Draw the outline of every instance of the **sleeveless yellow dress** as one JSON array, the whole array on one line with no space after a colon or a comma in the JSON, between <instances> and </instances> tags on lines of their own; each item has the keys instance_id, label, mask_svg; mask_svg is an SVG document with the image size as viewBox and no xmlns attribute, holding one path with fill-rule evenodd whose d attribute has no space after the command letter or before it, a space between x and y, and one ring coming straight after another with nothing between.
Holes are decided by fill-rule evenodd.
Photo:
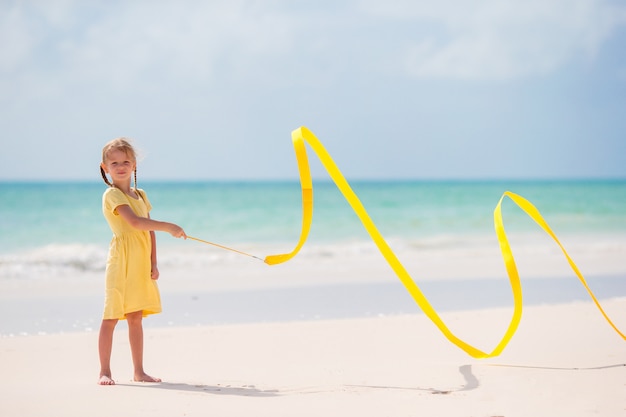
<instances>
[{"instance_id":1,"label":"sleeveless yellow dress","mask_svg":"<svg viewBox=\"0 0 626 417\"><path fill-rule=\"evenodd\" d=\"M130 206L134 213L141 217L148 217L151 205L144 191L139 189L140 199L135 199L127 195L118 188L111 187L104 192L102 200L103 213L113 233L106 265L106 287L103 319L126 319L126 314L142 310L144 317L150 314L156 314L162 311L159 291L156 281L151 278L151 241L149 232L136 229L126 222L117 212L117 207L124 205Z\"/></svg>"}]
</instances>

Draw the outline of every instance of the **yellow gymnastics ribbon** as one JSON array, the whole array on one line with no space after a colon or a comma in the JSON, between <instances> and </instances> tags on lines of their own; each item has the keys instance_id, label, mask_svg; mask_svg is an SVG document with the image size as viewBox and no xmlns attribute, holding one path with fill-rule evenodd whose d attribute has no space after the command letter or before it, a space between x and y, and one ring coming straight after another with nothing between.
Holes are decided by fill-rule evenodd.
<instances>
[{"instance_id":1,"label":"yellow gymnastics ribbon","mask_svg":"<svg viewBox=\"0 0 626 417\"><path fill-rule=\"evenodd\" d=\"M513 293L514 309L510 323L502 339L490 353L483 352L455 336L447 327L386 242L369 216L364 207L327 151L314 134L305 127L300 127L292 132L292 139L297 159L302 191L303 216L300 238L295 248L290 253L267 256L263 261L269 265L274 265L288 261L298 253L306 241L312 221L313 203L312 181L304 142L311 147L344 197L357 215L381 253L417 304L444 335L450 341L474 358L486 358L498 356L504 349L511 339L518 327L522 316L522 288L514 258L504 228L501 210L502 201L507 196L546 232L559 246L571 267L608 323L626 341L626 336L615 326L603 309L576 265L540 213L529 201L518 195L508 191L504 192L494 211L494 226ZM213 244L220 247L260 259L254 256L225 247Z\"/></svg>"}]
</instances>

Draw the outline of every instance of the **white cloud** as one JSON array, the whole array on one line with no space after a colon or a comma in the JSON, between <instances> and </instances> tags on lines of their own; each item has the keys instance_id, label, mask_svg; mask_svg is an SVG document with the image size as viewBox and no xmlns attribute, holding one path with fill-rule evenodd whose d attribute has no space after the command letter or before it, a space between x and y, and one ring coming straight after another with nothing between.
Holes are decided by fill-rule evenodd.
<instances>
[{"instance_id":1,"label":"white cloud","mask_svg":"<svg viewBox=\"0 0 626 417\"><path fill-rule=\"evenodd\" d=\"M33 32L27 23L24 14L16 7L5 7L0 10L0 44L2 52L0 55L0 74L7 73L12 73L22 65L27 59L32 48L36 41Z\"/></svg>"},{"instance_id":2,"label":"white cloud","mask_svg":"<svg viewBox=\"0 0 626 417\"><path fill-rule=\"evenodd\" d=\"M205 85L222 82L225 77L236 82L279 83L301 78L311 84L328 82L339 74L384 71L419 78L501 79L539 75L555 71L572 60L592 57L617 27L626 23L626 7L595 0L481 0L469 2L462 0L417 0L355 1L346 5L332 2L310 10L286 1L258 2L244 0L164 2L131 1L85 2L67 0L51 2L16 3L12 6L0 6L0 38L4 44L0 61L0 73L13 78L9 81L0 80L0 87L15 88L15 81L37 86L81 82L122 90L151 84L155 79Z\"/></svg>"},{"instance_id":3,"label":"white cloud","mask_svg":"<svg viewBox=\"0 0 626 417\"><path fill-rule=\"evenodd\" d=\"M178 82L210 84L215 81L215 73L232 74L242 77L254 70L256 61L278 55L288 55L294 39L290 16L250 1L236 0L206 2L200 1L174 2L106 2L85 4L79 1L68 0L63 2L16 3L11 6L0 7L0 33L4 51L0 59L0 85L17 89L16 81L26 88L30 85L60 84L82 82L120 90L131 87L141 89L144 80L148 84L157 79L163 82Z\"/></svg>"},{"instance_id":4,"label":"white cloud","mask_svg":"<svg viewBox=\"0 0 626 417\"><path fill-rule=\"evenodd\" d=\"M233 51L244 56L252 56L265 53L271 53L273 49L280 48L281 40L274 28L281 27L264 16L260 19L252 19L241 0L224 2L191 2L182 6L176 2L140 3L123 3L121 10L106 9L104 16L85 30L84 37L68 42L64 47L65 58L77 72L91 78L113 80L116 85L126 87L151 72L169 75L173 78L201 81L209 80L223 60L227 60ZM253 39L250 34L257 34Z\"/></svg>"},{"instance_id":5,"label":"white cloud","mask_svg":"<svg viewBox=\"0 0 626 417\"><path fill-rule=\"evenodd\" d=\"M361 3L362 9L374 16L401 22L409 22L417 28L429 25L438 29L405 41L405 59L399 63L410 74L416 77L458 78L463 79L505 79L546 74L556 70L581 56L592 57L617 27L626 24L626 7L622 5L616 6L605 1L591 0L482 0L469 2L461 0L441 0L436 2L405 0L391 0L383 2L367 0Z\"/></svg>"}]
</instances>

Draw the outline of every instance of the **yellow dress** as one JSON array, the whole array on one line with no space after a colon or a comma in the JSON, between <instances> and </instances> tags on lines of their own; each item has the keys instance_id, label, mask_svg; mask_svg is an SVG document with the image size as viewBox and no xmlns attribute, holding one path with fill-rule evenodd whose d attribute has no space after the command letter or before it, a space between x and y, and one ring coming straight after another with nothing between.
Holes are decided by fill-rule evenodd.
<instances>
[{"instance_id":1,"label":"yellow dress","mask_svg":"<svg viewBox=\"0 0 626 417\"><path fill-rule=\"evenodd\" d=\"M138 190L141 198L135 199L127 195L118 188L111 187L104 192L102 200L103 213L113 233L106 266L106 287L103 319L126 319L126 314L142 310L144 316L161 312L161 302L157 282L151 278L151 241L149 232L136 229L126 222L117 212L117 207L124 205L130 206L134 213L141 217L147 217L152 206L143 190Z\"/></svg>"}]
</instances>

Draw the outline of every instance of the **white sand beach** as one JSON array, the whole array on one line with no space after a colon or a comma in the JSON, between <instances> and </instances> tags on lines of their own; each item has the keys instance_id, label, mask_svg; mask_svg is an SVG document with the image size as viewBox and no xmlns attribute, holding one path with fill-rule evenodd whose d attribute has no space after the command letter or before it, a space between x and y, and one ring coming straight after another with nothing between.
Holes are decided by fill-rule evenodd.
<instances>
[{"instance_id":1,"label":"white sand beach","mask_svg":"<svg viewBox=\"0 0 626 417\"><path fill-rule=\"evenodd\" d=\"M381 281L401 287L379 258L364 256L339 264L331 260L310 262L306 256L276 269L238 260L211 268L211 279L203 279L192 271L169 270L166 263L162 269L163 323L174 322L164 326L149 327L152 317L146 318L145 345L146 371L164 380L158 384L131 382L132 370L125 323L120 323L116 332L112 367L117 386L103 387L96 384L98 372L97 333L101 279L95 271L89 281L67 278L65 288L81 299L95 300L93 328L71 332L0 337L0 416L209 416L346 416L554 416L626 416L626 342L610 327L589 299L525 305L521 325L509 345L499 357L480 360L472 358L448 341L415 305L413 311L382 315L372 305L372 316L351 318L320 317L206 325L183 325L172 318L179 307L172 301L177 294L194 294L198 303L211 287L217 298L226 291L273 289L294 285L294 279L314 290L317 276L328 285L332 276L341 277L350 290ZM502 306L448 308L440 314L456 335L483 350L490 352L502 335L513 311L507 298ZM58 298L49 280L2 283L3 303L49 303ZM622 331L626 328L626 296L603 297L602 306ZM610 272L624 276L614 252L603 259L584 261L590 276ZM468 277L463 267L447 265L438 280ZM543 262L525 270L531 278L524 285L553 267ZM580 285L573 274L565 279L555 278L557 285ZM482 269L492 283L491 266ZM559 274L567 275L567 270L554 267Z\"/></svg>"},{"instance_id":2,"label":"white sand beach","mask_svg":"<svg viewBox=\"0 0 626 417\"><path fill-rule=\"evenodd\" d=\"M603 320L589 302L526 308L522 326L501 357L483 360L472 359L448 342L423 315L349 320L217 326L150 330L146 336L146 359L151 371L164 379L161 384L131 383L131 366L126 339L120 326L113 359L117 387L96 386L97 366L96 333L84 333L6 338L0 340L0 360L2 372L0 412L3 416L146 416L203 416L211 414L239 416L320 416L324 415L399 416L427 415L432 416L615 416L626 415L626 344ZM509 315L501 309L445 314L450 324L478 343L492 339L494 329L484 328L483 320L495 317L505 321ZM626 323L626 298L604 302L618 323Z\"/></svg>"}]
</instances>

